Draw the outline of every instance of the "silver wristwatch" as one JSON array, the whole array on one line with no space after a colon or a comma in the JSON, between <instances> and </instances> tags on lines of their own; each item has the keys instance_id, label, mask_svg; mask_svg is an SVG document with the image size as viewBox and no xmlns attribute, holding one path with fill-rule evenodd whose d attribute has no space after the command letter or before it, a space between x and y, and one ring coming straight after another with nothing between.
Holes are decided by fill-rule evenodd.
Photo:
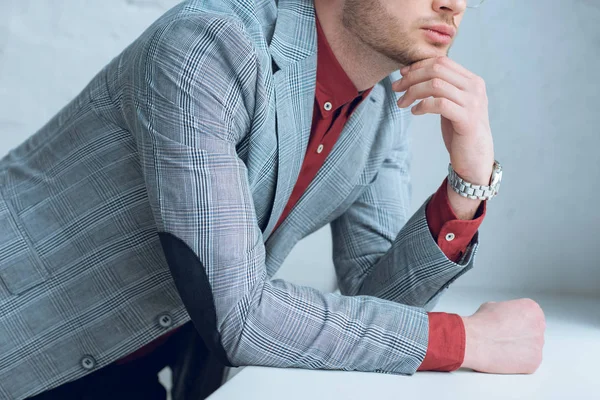
<instances>
[{"instance_id":1,"label":"silver wristwatch","mask_svg":"<svg viewBox=\"0 0 600 400\"><path fill-rule=\"evenodd\" d=\"M489 186L471 184L460 177L454 170L450 163L448 167L448 180L453 190L460 195L464 197L476 200L487 200L491 199L497 195L499 190L502 177L502 168L499 162L495 160Z\"/></svg>"}]
</instances>

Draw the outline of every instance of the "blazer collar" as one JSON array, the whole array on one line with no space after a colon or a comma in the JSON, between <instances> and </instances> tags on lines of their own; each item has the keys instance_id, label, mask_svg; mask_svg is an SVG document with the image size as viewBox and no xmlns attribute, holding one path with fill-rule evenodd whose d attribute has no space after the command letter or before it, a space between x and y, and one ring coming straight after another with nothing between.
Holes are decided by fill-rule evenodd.
<instances>
[{"instance_id":1,"label":"blazer collar","mask_svg":"<svg viewBox=\"0 0 600 400\"><path fill-rule=\"evenodd\" d=\"M313 1L303 0L279 0L278 5L278 14L274 32L270 45L270 51L273 59L280 69L284 69L293 64L304 60L316 54L317 48L317 37L316 30L315 11Z\"/></svg>"},{"instance_id":2,"label":"blazer collar","mask_svg":"<svg viewBox=\"0 0 600 400\"><path fill-rule=\"evenodd\" d=\"M280 0L278 4L278 15L273 36L270 45L271 56L279 70L274 73L273 79L277 118L276 128L278 145L277 152L277 179L275 197L269 221L263 233L265 240L269 237L290 196L298 177L307 147L311 129L313 106L315 95L317 60L317 37L314 5L312 1L302 0Z\"/></svg>"}]
</instances>

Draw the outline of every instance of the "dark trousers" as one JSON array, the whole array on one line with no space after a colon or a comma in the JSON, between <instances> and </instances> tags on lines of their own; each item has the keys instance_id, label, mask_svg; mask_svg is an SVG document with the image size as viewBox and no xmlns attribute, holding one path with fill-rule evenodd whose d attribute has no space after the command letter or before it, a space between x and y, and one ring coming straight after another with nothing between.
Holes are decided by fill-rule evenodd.
<instances>
[{"instance_id":1,"label":"dark trousers","mask_svg":"<svg viewBox=\"0 0 600 400\"><path fill-rule=\"evenodd\" d=\"M165 389L158 380L158 372L167 366L171 367L173 374L173 385L172 396L173 400L198 400L206 398L220 386L223 377L224 367L211 356L191 323L187 323L162 345L149 354L125 364L112 364L84 377L33 397L32 400L131 400L135 399L154 400L165 400L167 396Z\"/></svg>"}]
</instances>

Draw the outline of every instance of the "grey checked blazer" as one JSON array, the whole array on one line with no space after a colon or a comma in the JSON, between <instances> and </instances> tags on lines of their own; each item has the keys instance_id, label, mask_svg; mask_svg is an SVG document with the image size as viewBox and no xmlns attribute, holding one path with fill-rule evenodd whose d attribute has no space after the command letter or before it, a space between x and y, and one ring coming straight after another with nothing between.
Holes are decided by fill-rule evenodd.
<instances>
[{"instance_id":1,"label":"grey checked blazer","mask_svg":"<svg viewBox=\"0 0 600 400\"><path fill-rule=\"evenodd\" d=\"M424 308L458 277L471 268L477 245L476 236L459 264L446 259L429 232L423 206L409 219L409 183L408 114L397 108L391 83L398 75L382 80L353 114L325 164L283 224L273 231L296 182L310 134L316 74L316 32L313 2L301 0L201 0L184 2L164 15L107 66L80 93L45 126L0 161L0 398L21 399L76 379L109 364L191 319L207 344L226 364L369 371L412 375L425 357L428 340L428 319ZM271 278L297 241L331 222L334 262L342 295L326 294Z\"/></svg>"}]
</instances>

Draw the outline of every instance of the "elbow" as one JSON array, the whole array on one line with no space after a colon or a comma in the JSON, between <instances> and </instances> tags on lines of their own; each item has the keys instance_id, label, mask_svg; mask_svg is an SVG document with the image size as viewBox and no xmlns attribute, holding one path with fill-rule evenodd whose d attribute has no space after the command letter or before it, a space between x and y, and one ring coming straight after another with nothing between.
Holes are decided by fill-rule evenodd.
<instances>
[{"instance_id":1,"label":"elbow","mask_svg":"<svg viewBox=\"0 0 600 400\"><path fill-rule=\"evenodd\" d=\"M265 295L264 285L269 283L262 281L256 283L252 290L248 291L243 297L238 300L225 316L219 318L218 337L219 341L213 341L214 347L222 346L223 353L227 358L229 365L234 367L253 365L259 365L260 361L256 357L258 351L256 341L260 342L264 341L263 333L257 332L256 327L257 322L256 318L265 313L255 312L261 308L262 297Z\"/></svg>"},{"instance_id":2,"label":"elbow","mask_svg":"<svg viewBox=\"0 0 600 400\"><path fill-rule=\"evenodd\" d=\"M219 328L215 303L211 287L204 267L201 261L186 243L172 234L159 231L158 235L172 276L182 301L198 333L208 350L221 362L226 366L233 366L230 359L234 353L227 351L223 345L223 337L240 336L235 332L231 332Z\"/></svg>"},{"instance_id":3,"label":"elbow","mask_svg":"<svg viewBox=\"0 0 600 400\"><path fill-rule=\"evenodd\" d=\"M234 366L247 365L250 360L248 352L243 344L245 327L252 304L256 305L256 301L260 302L264 287L265 281L261 279L256 281L251 289L241 296L231 300L230 305L217 307L211 286L205 269L201 261L185 242L170 233L159 232L159 236L170 271L182 301L197 331L209 351L226 366ZM220 303L225 302L222 298Z\"/></svg>"}]
</instances>

